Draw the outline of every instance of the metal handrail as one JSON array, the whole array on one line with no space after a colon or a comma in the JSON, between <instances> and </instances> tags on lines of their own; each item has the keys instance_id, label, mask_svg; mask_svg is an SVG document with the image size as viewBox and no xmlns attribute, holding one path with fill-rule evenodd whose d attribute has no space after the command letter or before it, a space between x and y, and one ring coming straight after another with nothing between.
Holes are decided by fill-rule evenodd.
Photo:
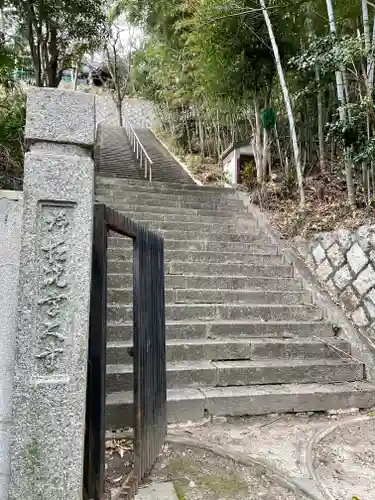
<instances>
[{"instance_id":1,"label":"metal handrail","mask_svg":"<svg viewBox=\"0 0 375 500\"><path fill-rule=\"evenodd\" d=\"M129 122L126 119L124 122L124 127L128 138L135 154L140 163L140 167L144 172L144 179L151 181L152 179L152 169L153 163L146 151L138 136Z\"/></svg>"}]
</instances>

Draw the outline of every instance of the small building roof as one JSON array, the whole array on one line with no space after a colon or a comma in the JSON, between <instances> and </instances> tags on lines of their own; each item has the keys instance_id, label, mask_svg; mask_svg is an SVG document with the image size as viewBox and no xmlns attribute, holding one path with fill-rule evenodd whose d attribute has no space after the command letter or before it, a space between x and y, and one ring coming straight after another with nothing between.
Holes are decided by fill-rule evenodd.
<instances>
[{"instance_id":1,"label":"small building roof","mask_svg":"<svg viewBox=\"0 0 375 500\"><path fill-rule=\"evenodd\" d=\"M219 160L225 160L225 159L233 150L238 149L244 147L252 146L252 141L247 139L248 140L236 141L231 143L224 151L220 156Z\"/></svg>"}]
</instances>

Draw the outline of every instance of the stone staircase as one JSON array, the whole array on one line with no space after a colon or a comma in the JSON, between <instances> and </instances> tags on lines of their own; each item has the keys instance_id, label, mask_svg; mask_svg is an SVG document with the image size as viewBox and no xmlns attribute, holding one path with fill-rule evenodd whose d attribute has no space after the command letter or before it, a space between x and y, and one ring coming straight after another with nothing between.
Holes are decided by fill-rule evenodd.
<instances>
[{"instance_id":1,"label":"stone staircase","mask_svg":"<svg viewBox=\"0 0 375 500\"><path fill-rule=\"evenodd\" d=\"M151 130L147 128L136 128L135 131L142 144L153 162L152 177L153 181L170 183L176 182L180 183L195 184L187 172L184 171L180 164L176 161L155 136Z\"/></svg>"},{"instance_id":2,"label":"stone staircase","mask_svg":"<svg viewBox=\"0 0 375 500\"><path fill-rule=\"evenodd\" d=\"M95 163L97 175L104 176L144 180L144 173L140 168L139 163L129 141L124 128L117 126L102 123L98 128L98 136L97 145L95 149ZM153 163L152 174L153 180L159 182L174 182L195 185L192 179L157 139L150 129L144 128L138 128L134 130L145 148Z\"/></svg>"},{"instance_id":3,"label":"stone staircase","mask_svg":"<svg viewBox=\"0 0 375 500\"><path fill-rule=\"evenodd\" d=\"M97 175L125 178L138 179L140 180L144 178L138 163L135 161L134 154L124 128L117 126L102 124L98 128L98 135L97 144L95 148L95 167Z\"/></svg>"},{"instance_id":4,"label":"stone staircase","mask_svg":"<svg viewBox=\"0 0 375 500\"><path fill-rule=\"evenodd\" d=\"M232 189L201 188L193 184L151 182L97 177L97 201L104 202L147 227L161 232L165 240L165 266L167 351L168 417L170 422L199 419L207 415L251 415L278 412L320 411L335 408L375 406L375 386L365 381L364 365L350 356L351 348L349 343L336 337L333 326L326 321L322 311L314 305L308 292L304 291L300 280L294 277L293 267L286 264L268 235L264 233ZM127 352L132 340L132 249L130 240L111 234L108 253L108 278L107 421L110 428L124 427L132 422L132 359Z\"/></svg>"}]
</instances>

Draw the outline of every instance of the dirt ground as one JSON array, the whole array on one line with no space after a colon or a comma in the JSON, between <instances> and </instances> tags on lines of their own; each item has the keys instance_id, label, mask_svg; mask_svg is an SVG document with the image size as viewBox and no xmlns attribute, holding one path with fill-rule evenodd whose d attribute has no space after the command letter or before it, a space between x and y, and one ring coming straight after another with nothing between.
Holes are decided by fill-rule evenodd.
<instances>
[{"instance_id":1,"label":"dirt ground","mask_svg":"<svg viewBox=\"0 0 375 500\"><path fill-rule=\"evenodd\" d=\"M208 419L200 422L171 425L168 432L168 441L148 481L170 481L174 483L179 500L246 500L262 498L269 500L354 500L375 500L375 411L336 410L325 413L313 413L280 415L276 414L256 417ZM115 447L107 449L107 491L116 489L131 465L128 454L121 457ZM129 453L131 449L130 440L125 440L122 445ZM297 488L288 489L284 483L279 481L280 477ZM118 466L123 461L125 465Z\"/></svg>"}]
</instances>

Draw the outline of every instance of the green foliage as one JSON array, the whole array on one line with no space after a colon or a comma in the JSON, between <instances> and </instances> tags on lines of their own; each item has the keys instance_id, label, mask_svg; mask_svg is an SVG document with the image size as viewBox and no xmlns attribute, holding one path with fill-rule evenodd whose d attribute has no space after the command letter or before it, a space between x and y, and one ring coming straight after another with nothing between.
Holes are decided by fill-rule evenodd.
<instances>
[{"instance_id":1,"label":"green foliage","mask_svg":"<svg viewBox=\"0 0 375 500\"><path fill-rule=\"evenodd\" d=\"M262 125L264 129L268 130L268 131L273 129L276 123L276 113L274 109L272 108L265 108L261 110L260 116Z\"/></svg>"},{"instance_id":2,"label":"green foliage","mask_svg":"<svg viewBox=\"0 0 375 500\"><path fill-rule=\"evenodd\" d=\"M8 90L4 89L0 91L0 188L5 189L22 189L23 164L24 158L23 148L25 119L25 110L26 96L21 90Z\"/></svg>"},{"instance_id":3,"label":"green foliage","mask_svg":"<svg viewBox=\"0 0 375 500\"><path fill-rule=\"evenodd\" d=\"M5 5L11 9L11 17L8 21L16 31L18 43L23 45L23 52L29 52L36 74L37 85L42 85L47 82L48 86L57 86L60 81L62 70L72 66L79 59L81 54L88 51L92 51L100 47L105 21L104 0L45 0L41 2L30 2L23 0L5 0ZM46 82L41 78L44 74L46 78Z\"/></svg>"}]
</instances>

